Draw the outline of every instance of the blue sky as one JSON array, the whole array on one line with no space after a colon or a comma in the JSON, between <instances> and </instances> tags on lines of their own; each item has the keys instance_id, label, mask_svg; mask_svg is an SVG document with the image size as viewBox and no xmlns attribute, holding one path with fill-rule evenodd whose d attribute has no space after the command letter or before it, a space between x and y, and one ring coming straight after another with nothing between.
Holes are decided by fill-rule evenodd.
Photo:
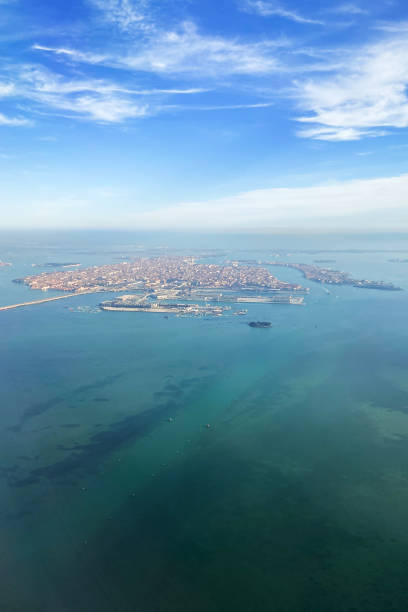
<instances>
[{"instance_id":1,"label":"blue sky","mask_svg":"<svg viewBox=\"0 0 408 612\"><path fill-rule=\"evenodd\" d=\"M404 1L348 2L285 0L87 0L58 1L0 0L0 209L4 227L82 227L254 231L295 230L408 230L408 8Z\"/></svg>"}]
</instances>

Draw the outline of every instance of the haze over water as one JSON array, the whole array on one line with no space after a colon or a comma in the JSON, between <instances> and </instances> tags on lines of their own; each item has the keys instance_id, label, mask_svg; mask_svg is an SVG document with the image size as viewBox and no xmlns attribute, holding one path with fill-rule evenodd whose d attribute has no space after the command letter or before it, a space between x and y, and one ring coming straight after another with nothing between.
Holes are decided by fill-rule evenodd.
<instances>
[{"instance_id":1,"label":"haze over water","mask_svg":"<svg viewBox=\"0 0 408 612\"><path fill-rule=\"evenodd\" d=\"M0 313L1 338L0 483L0 607L8 612L171 612L192 611L279 612L342 611L387 612L407 609L408 527L408 333L407 326L408 264L388 261L408 257L406 236L194 236L97 232L17 233L2 237L0 259L14 264L0 270L0 304L4 305L43 297L10 281L42 270L31 265L49 262L80 262L83 266L117 262L127 256L220 249L214 259L271 259L278 249L282 260L308 263L321 258L335 260L330 265L357 278L391 281L405 290L401 292L374 291L345 287L330 288L306 282L296 270L275 267L271 272L283 280L296 281L311 288L304 307L250 303L247 316L213 319L164 317L147 313L98 312L98 293ZM272 329L250 329L249 320L270 320Z\"/></svg>"}]
</instances>

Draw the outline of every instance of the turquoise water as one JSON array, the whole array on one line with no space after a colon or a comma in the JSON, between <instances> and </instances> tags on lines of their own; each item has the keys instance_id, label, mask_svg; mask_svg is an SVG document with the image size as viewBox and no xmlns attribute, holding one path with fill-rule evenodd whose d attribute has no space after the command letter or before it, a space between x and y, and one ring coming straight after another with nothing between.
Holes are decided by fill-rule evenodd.
<instances>
[{"instance_id":1,"label":"turquoise water","mask_svg":"<svg viewBox=\"0 0 408 612\"><path fill-rule=\"evenodd\" d=\"M337 287L328 295L320 285L311 283L306 306L250 305L247 318L229 317L213 320L157 317L146 313L78 312L77 306L95 306L101 298L96 295L0 313L1 344L0 473L0 607L8 612L123 612L223 612L400 611L408 608L408 526L408 364L407 291L393 293ZM256 237L234 236L191 237L97 233L25 234L2 237L0 259L13 261L13 267L0 269L0 303L20 302L34 293L10 280L33 272L32 263L51 261L79 261L85 265L117 261L114 257L160 249L220 248L219 257L269 257L279 248L282 259L309 262L327 255L292 251L335 249L326 256L337 261L333 265L358 277L392 281L408 290L408 264L389 263L389 258L408 257L406 237ZM245 321L256 319L272 320L272 330L250 329ZM296 270L276 268L273 272L284 280L301 280ZM337 252L359 248L369 252Z\"/></svg>"}]
</instances>

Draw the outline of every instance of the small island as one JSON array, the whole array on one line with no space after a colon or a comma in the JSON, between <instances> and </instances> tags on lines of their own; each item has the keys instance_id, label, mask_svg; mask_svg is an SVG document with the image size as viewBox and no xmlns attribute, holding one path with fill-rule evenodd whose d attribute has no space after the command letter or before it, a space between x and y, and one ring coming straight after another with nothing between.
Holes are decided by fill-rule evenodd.
<instances>
[{"instance_id":1,"label":"small island","mask_svg":"<svg viewBox=\"0 0 408 612\"><path fill-rule=\"evenodd\" d=\"M333 259L317 259L313 261L315 262L313 263L322 264L334 263L337 261Z\"/></svg>"},{"instance_id":2,"label":"small island","mask_svg":"<svg viewBox=\"0 0 408 612\"><path fill-rule=\"evenodd\" d=\"M252 321L248 323L249 326L253 328L269 328L273 325L272 324L271 322L263 321Z\"/></svg>"},{"instance_id":3,"label":"small island","mask_svg":"<svg viewBox=\"0 0 408 612\"><path fill-rule=\"evenodd\" d=\"M286 267L295 269L301 272L306 279L322 284L343 285L347 285L358 288L373 289L388 291L401 291L401 288L385 281L375 281L364 279L356 279L351 277L348 273L330 268L324 268L308 264L276 261L265 262L272 266Z\"/></svg>"},{"instance_id":4,"label":"small island","mask_svg":"<svg viewBox=\"0 0 408 612\"><path fill-rule=\"evenodd\" d=\"M32 267L43 267L62 268L78 267L81 265L80 263L64 262L46 262L42 264L32 264Z\"/></svg>"}]
</instances>

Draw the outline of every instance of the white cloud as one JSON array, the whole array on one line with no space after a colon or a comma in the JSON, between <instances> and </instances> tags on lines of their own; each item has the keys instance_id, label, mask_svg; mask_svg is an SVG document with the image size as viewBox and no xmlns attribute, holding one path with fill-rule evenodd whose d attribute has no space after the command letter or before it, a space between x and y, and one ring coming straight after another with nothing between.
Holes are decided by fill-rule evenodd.
<instances>
[{"instance_id":1,"label":"white cloud","mask_svg":"<svg viewBox=\"0 0 408 612\"><path fill-rule=\"evenodd\" d=\"M31 101L32 112L48 112L63 111L63 115L105 123L120 123L130 119L144 117L162 112L178 110L228 110L250 108L263 108L271 106L271 103L255 103L223 105L191 105L173 104L166 101L169 96L190 96L209 91L208 89L195 88L153 89L131 89L102 79L82 78L71 79L38 66L26 66L17 73L17 83L14 89L15 94ZM16 125L19 120L9 120L10 124L14 121Z\"/></svg>"},{"instance_id":2,"label":"white cloud","mask_svg":"<svg viewBox=\"0 0 408 612\"><path fill-rule=\"evenodd\" d=\"M63 83L60 77L47 74L41 69L37 69L37 73L38 81L43 81L43 84L38 83L39 88L49 89L66 93L87 89L100 92L117 91L134 95L149 96L165 94L172 95L191 95L210 91L210 88L200 88L196 87L184 88L164 88L138 89L128 88L104 81L95 79L85 80L71 80ZM99 63L105 61L107 56L92 56L92 58L101 58L96 60L87 58L89 54L83 54L74 50L36 45L32 49L55 53L58 55L67 55L81 61L88 63ZM0 85L0 96L1 94L1 83Z\"/></svg>"},{"instance_id":3,"label":"white cloud","mask_svg":"<svg viewBox=\"0 0 408 612\"><path fill-rule=\"evenodd\" d=\"M346 128L337 127L333 128L329 127L313 127L306 129L298 130L297 135L303 138L309 138L319 140L336 142L347 141L352 141L359 140L364 137L378 137L387 135L387 132L383 130L364 130L344 127Z\"/></svg>"},{"instance_id":4,"label":"white cloud","mask_svg":"<svg viewBox=\"0 0 408 612\"><path fill-rule=\"evenodd\" d=\"M128 224L139 228L156 229L246 230L247 231L289 228L306 229L310 228L355 229L362 223L367 230L379 228L408 228L408 174L397 177L347 181L343 182L303 188L275 188L245 192L235 196L200 202L187 202L142 213L136 213L127 219Z\"/></svg>"},{"instance_id":5,"label":"white cloud","mask_svg":"<svg viewBox=\"0 0 408 612\"><path fill-rule=\"evenodd\" d=\"M33 50L37 50L42 51L55 53L57 55L66 56L73 60L73 61L86 63L89 64L100 64L107 61L109 56L105 55L86 52L64 48L51 47L38 44L34 44L32 47Z\"/></svg>"},{"instance_id":6,"label":"white cloud","mask_svg":"<svg viewBox=\"0 0 408 612\"><path fill-rule=\"evenodd\" d=\"M346 3L338 6L333 9L333 11L341 14L354 15L362 14L366 14L369 12L368 11L355 4L351 3Z\"/></svg>"},{"instance_id":7,"label":"white cloud","mask_svg":"<svg viewBox=\"0 0 408 612\"><path fill-rule=\"evenodd\" d=\"M307 24L324 25L321 21L303 16L295 11L289 10L282 6L268 0L247 0L243 6L244 10L255 13L265 17L275 16L290 20L298 23Z\"/></svg>"},{"instance_id":8,"label":"white cloud","mask_svg":"<svg viewBox=\"0 0 408 612\"><path fill-rule=\"evenodd\" d=\"M406 33L408 30L408 21L400 21L396 22L388 22L379 23L374 27L378 30L390 33Z\"/></svg>"},{"instance_id":9,"label":"white cloud","mask_svg":"<svg viewBox=\"0 0 408 612\"><path fill-rule=\"evenodd\" d=\"M339 142L344 141L359 140L362 136L368 135L368 131L357 130L353 128L343 128L335 127L337 128L325 127L314 127L312 128L298 130L297 135L304 138L308 138L329 141L337 141Z\"/></svg>"},{"instance_id":10,"label":"white cloud","mask_svg":"<svg viewBox=\"0 0 408 612\"><path fill-rule=\"evenodd\" d=\"M271 48L276 49L276 43L263 42L255 43L244 43L220 37L201 35L193 23L185 22L179 31L165 32L155 37L145 49L136 55L129 54L124 60L127 66L133 69L159 73L186 73L217 76L236 74L261 74L270 72L277 69L277 60L270 54Z\"/></svg>"},{"instance_id":11,"label":"white cloud","mask_svg":"<svg viewBox=\"0 0 408 612\"><path fill-rule=\"evenodd\" d=\"M52 73L40 67L25 66L17 76L18 80L16 87L16 93L48 109L64 111L79 117L101 122L121 122L127 119L145 116L148 112L148 104L135 103L130 91L103 80L91 79L78 79L72 80Z\"/></svg>"},{"instance_id":12,"label":"white cloud","mask_svg":"<svg viewBox=\"0 0 408 612\"><path fill-rule=\"evenodd\" d=\"M293 100L299 110L301 127L298 132L299 137L330 141L346 141L387 134L386 129L408 127L408 39L400 33L391 35L374 45L351 49L301 47L285 40L252 40L202 33L193 22L185 22L172 29L163 30L155 26L144 36L121 37L120 54L117 47L105 52L88 52L64 46L59 47L37 44L32 48L39 53L51 53L68 60L68 69L74 71L73 62L94 66L99 64L126 71L128 79L144 73L175 82L175 86L148 89L128 87L123 83L123 73L113 78L121 85L93 78L75 79L48 76L44 83L39 76L29 87L25 81L21 87L37 102L98 121L124 121L129 118L149 115L181 105L163 103L158 96L177 95L191 95L206 91L209 87L200 87L203 83L215 89L218 83L245 94L245 100L238 99L231 107L253 107L269 101L272 95L282 99L290 95L288 86L277 89L272 76L302 75L291 90ZM119 19L123 26L139 22L146 13L148 2L134 3L117 0L92 0L116 25ZM316 21L267 0L246 0L246 10L256 10L264 15L280 14L304 23ZM332 10L357 13L363 9L349 3L337 6ZM187 79L196 79L197 87L180 87L177 79ZM200 103L197 109L209 110L224 107L216 102L211 104ZM256 96L251 104L246 104L249 87ZM145 104L136 101L135 96L145 96ZM306 73L314 76L306 80Z\"/></svg>"},{"instance_id":13,"label":"white cloud","mask_svg":"<svg viewBox=\"0 0 408 612\"><path fill-rule=\"evenodd\" d=\"M407 95L408 75L408 38L399 38L382 42L367 47L355 53L350 53L341 69L328 77L305 81L297 84L295 95L302 109L310 113L299 118L300 122L313 124L312 128L300 131L300 135L304 137L327 140L354 140L367 136L384 135L384 130L378 129L387 127L404 128L408 126L408 99Z\"/></svg>"},{"instance_id":14,"label":"white cloud","mask_svg":"<svg viewBox=\"0 0 408 612\"><path fill-rule=\"evenodd\" d=\"M143 117L161 109L159 101L165 96L174 95L193 95L207 91L199 88L188 88L133 90L102 79L70 79L54 73L37 66L25 66L18 75L19 81L15 92L50 109L67 111L80 117L102 122L122 122L127 119ZM134 100L141 97L148 100L142 104Z\"/></svg>"},{"instance_id":15,"label":"white cloud","mask_svg":"<svg viewBox=\"0 0 408 612\"><path fill-rule=\"evenodd\" d=\"M0 81L0 97L4 97L12 95L14 91L14 84L10 83L1 83Z\"/></svg>"},{"instance_id":16,"label":"white cloud","mask_svg":"<svg viewBox=\"0 0 408 612\"><path fill-rule=\"evenodd\" d=\"M49 99L48 102L56 108L72 112L91 119L102 122L121 122L127 119L145 117L148 113L148 105L137 105L133 104L128 100L112 96L101 98L97 96L88 94L77 97L73 100L66 100L60 98Z\"/></svg>"},{"instance_id":17,"label":"white cloud","mask_svg":"<svg viewBox=\"0 0 408 612\"><path fill-rule=\"evenodd\" d=\"M113 24L117 25L121 30L126 31L131 30L135 28L140 29L149 29L148 20L148 15L149 3L145 0L137 0L137 3L130 0L90 0L90 3L100 10L103 14L106 21Z\"/></svg>"},{"instance_id":18,"label":"white cloud","mask_svg":"<svg viewBox=\"0 0 408 612\"><path fill-rule=\"evenodd\" d=\"M19 96L31 102L31 107L34 112L49 112L62 111L69 116L98 122L111 123L120 123L132 118L140 118L176 107L176 105L164 105L162 101L170 96L190 96L209 91L201 88L174 88L132 89L103 79L81 78L70 78L52 72L40 66L27 66L15 71L16 83L10 89L14 95ZM8 125L16 125L23 124L21 119L8 119ZM6 125L5 118L0 123ZM0 96L2 91L0 84ZM33 104L37 104L37 109Z\"/></svg>"},{"instance_id":19,"label":"white cloud","mask_svg":"<svg viewBox=\"0 0 408 612\"><path fill-rule=\"evenodd\" d=\"M272 103L255 103L251 104L219 105L209 105L205 106L195 105L188 106L184 105L173 105L169 104L164 106L162 106L161 110L178 110L201 111L209 111L230 110L251 109L268 108L274 105Z\"/></svg>"},{"instance_id":20,"label":"white cloud","mask_svg":"<svg viewBox=\"0 0 408 612\"><path fill-rule=\"evenodd\" d=\"M232 110L249 109L268 108L274 105L272 103L255 103L251 104L244 104L226 105L204 106L194 106L192 110L202 110L206 111L217 110Z\"/></svg>"},{"instance_id":21,"label":"white cloud","mask_svg":"<svg viewBox=\"0 0 408 612\"><path fill-rule=\"evenodd\" d=\"M0 126L27 126L32 124L33 123L29 120L24 118L14 118L8 117L1 113L0 114Z\"/></svg>"}]
</instances>

